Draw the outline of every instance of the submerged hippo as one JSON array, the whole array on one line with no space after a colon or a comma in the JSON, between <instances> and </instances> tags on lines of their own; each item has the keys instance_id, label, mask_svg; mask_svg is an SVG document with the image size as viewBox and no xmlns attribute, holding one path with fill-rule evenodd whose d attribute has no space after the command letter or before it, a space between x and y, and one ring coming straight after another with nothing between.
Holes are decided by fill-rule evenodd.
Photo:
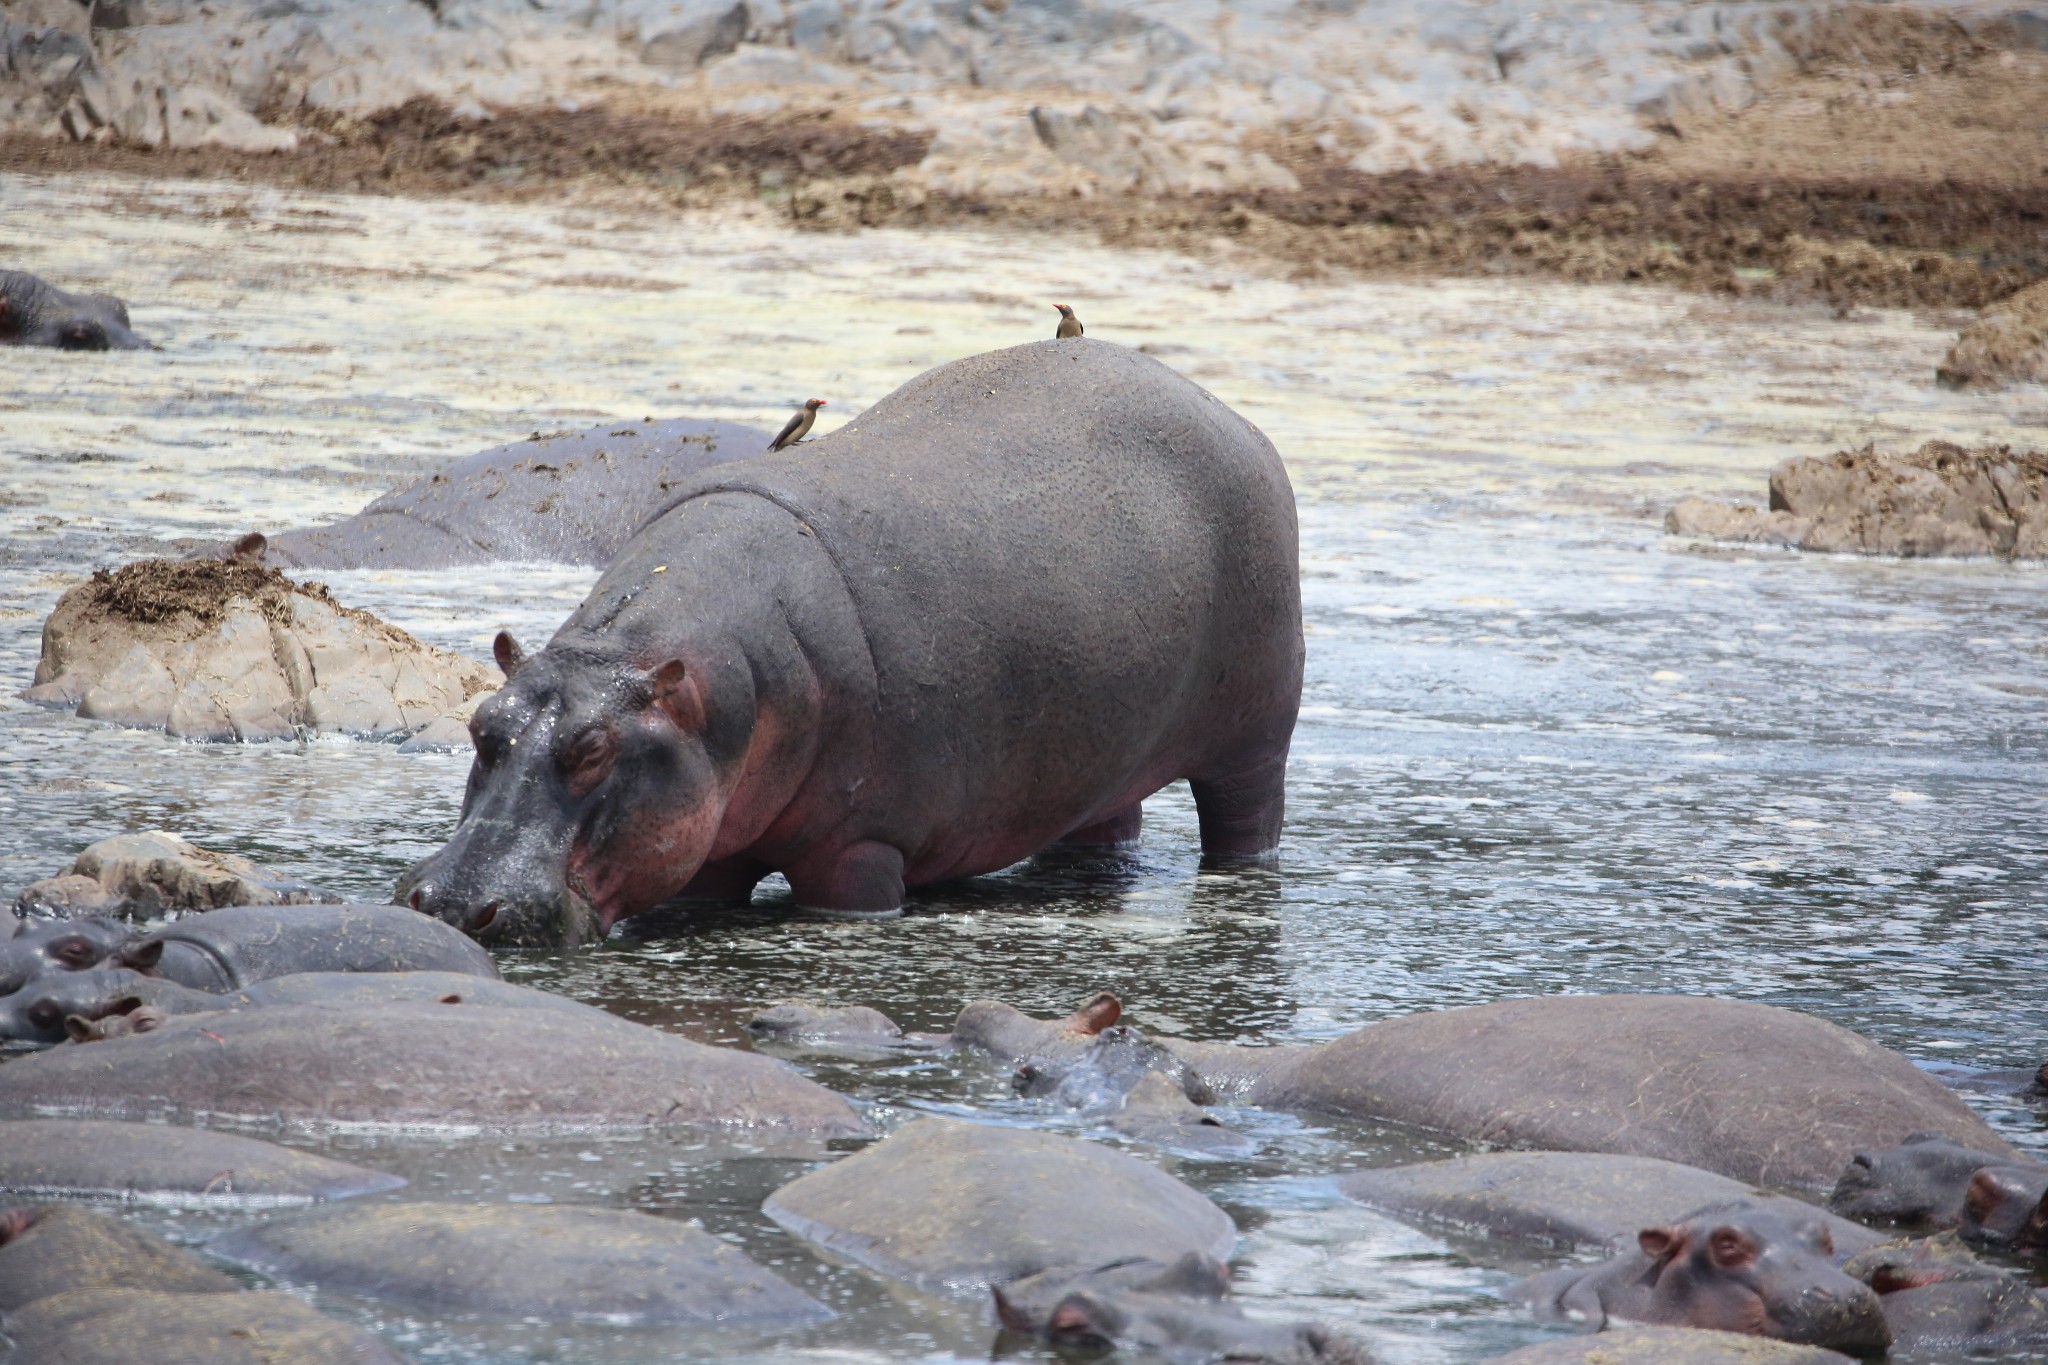
<instances>
[{"instance_id":1,"label":"submerged hippo","mask_svg":"<svg viewBox=\"0 0 2048 1365\"><path fill-rule=\"evenodd\" d=\"M1520 1282L1507 1292L1543 1316L1571 1320L1591 1332L1612 1320L1733 1332L1825 1347L1855 1355L1882 1355L1891 1341L1875 1292L1837 1269L1827 1228L1820 1216L1795 1220L1774 1211L1739 1202L1698 1211L1679 1224L1642 1229L1637 1248L1601 1265L1564 1267Z\"/></svg>"},{"instance_id":2,"label":"submerged hippo","mask_svg":"<svg viewBox=\"0 0 2048 1365\"><path fill-rule=\"evenodd\" d=\"M126 306L120 299L108 294L74 294L54 287L31 273L15 270L0 270L0 345L31 345L86 351L154 349L132 331Z\"/></svg>"},{"instance_id":3,"label":"submerged hippo","mask_svg":"<svg viewBox=\"0 0 2048 1365\"><path fill-rule=\"evenodd\" d=\"M253 1203L270 1207L388 1192L405 1186L405 1179L251 1138L187 1128L97 1120L31 1119L0 1122L0 1197L140 1199L156 1205Z\"/></svg>"},{"instance_id":4,"label":"submerged hippo","mask_svg":"<svg viewBox=\"0 0 2048 1365\"><path fill-rule=\"evenodd\" d=\"M138 929L115 920L94 917L77 920L15 920L13 935L0 940L0 996L11 994L33 979L51 972L81 971L95 967L140 936Z\"/></svg>"},{"instance_id":5,"label":"submerged hippo","mask_svg":"<svg viewBox=\"0 0 2048 1365\"><path fill-rule=\"evenodd\" d=\"M390 906L344 904L283 906L233 906L174 921L118 951L118 962L201 991L228 991L274 977L307 972L449 972L482 978L497 978L497 964L473 942L430 919Z\"/></svg>"},{"instance_id":6,"label":"submerged hippo","mask_svg":"<svg viewBox=\"0 0 2048 1365\"><path fill-rule=\"evenodd\" d=\"M1953 1232L1924 1239L1886 1243L1850 1259L1843 1270L1876 1290L1897 1351L1918 1354L2036 1350L2048 1345L2048 1298L2020 1278L1973 1256Z\"/></svg>"},{"instance_id":7,"label":"submerged hippo","mask_svg":"<svg viewBox=\"0 0 2048 1365\"><path fill-rule=\"evenodd\" d=\"M562 1321L599 1321L611 1326L683 1323L801 1323L833 1317L829 1309L701 1228L636 1211L600 1208L406 1203L338 1207L226 1234L207 1246L215 1257L289 1283L316 1285L321 1291L391 1301L437 1312Z\"/></svg>"},{"instance_id":8,"label":"submerged hippo","mask_svg":"<svg viewBox=\"0 0 2048 1365\"><path fill-rule=\"evenodd\" d=\"M993 1289L998 1318L1004 1332L1045 1341L1063 1351L1099 1352L1121 1350L1197 1365L1226 1362L1250 1365L1371 1365L1365 1350L1320 1326L1252 1321L1230 1299L1229 1269L1219 1260L1192 1252L1171 1263L1138 1257L1087 1268L1061 1268Z\"/></svg>"},{"instance_id":9,"label":"submerged hippo","mask_svg":"<svg viewBox=\"0 0 2048 1365\"><path fill-rule=\"evenodd\" d=\"M195 1294L124 1288L76 1289L37 1300L7 1318L6 1333L16 1346L8 1365L136 1365L140 1359L151 1365L350 1365L408 1365L402 1356L367 1331L326 1317L298 1299L282 1291Z\"/></svg>"},{"instance_id":10,"label":"submerged hippo","mask_svg":"<svg viewBox=\"0 0 2048 1365\"><path fill-rule=\"evenodd\" d=\"M1294 499L1278 453L1252 425L1163 364L1112 344L1075 340L1034 344L965 359L921 375L843 428L801 447L685 479L536 658L501 633L495 651L509 682L473 718L477 754L453 839L402 879L397 898L495 943L573 944L673 897L742 901L771 870L784 874L799 906L834 912L894 914L908 888L998 870L1058 841L1113 845L1137 838L1142 799L1180 777L1190 780L1205 856L1263 856L1276 848L1303 664Z\"/></svg>"},{"instance_id":11,"label":"submerged hippo","mask_svg":"<svg viewBox=\"0 0 2048 1365\"><path fill-rule=\"evenodd\" d=\"M2048 1249L2048 1166L2016 1159L2014 1155L1965 1146L1937 1133L1916 1133L1894 1148L1855 1153L1830 1194L1829 1207L1847 1216L1919 1230L1960 1229L1965 1239L1979 1245L2037 1254Z\"/></svg>"},{"instance_id":12,"label":"submerged hippo","mask_svg":"<svg viewBox=\"0 0 2048 1365\"><path fill-rule=\"evenodd\" d=\"M670 503L673 490L711 465L750 457L764 448L768 435L756 429L718 421L668 419L657 421L613 422L579 431L542 434L479 452L375 500L355 515L325 526L243 537L225 552L290 569L437 569L513 561L543 561L603 567L644 521Z\"/></svg>"},{"instance_id":13,"label":"submerged hippo","mask_svg":"<svg viewBox=\"0 0 2048 1365\"><path fill-rule=\"evenodd\" d=\"M1848 1365L1852 1357L1830 1350L1717 1331L1637 1325L1617 1325L1597 1335L1544 1341L1495 1358L1484 1365Z\"/></svg>"},{"instance_id":14,"label":"submerged hippo","mask_svg":"<svg viewBox=\"0 0 2048 1365\"><path fill-rule=\"evenodd\" d=\"M128 1288L180 1293L233 1293L241 1287L226 1275L200 1262L158 1236L106 1214L73 1205L43 1205L0 1210L0 1313L10 1313L40 1298L84 1288Z\"/></svg>"}]
</instances>

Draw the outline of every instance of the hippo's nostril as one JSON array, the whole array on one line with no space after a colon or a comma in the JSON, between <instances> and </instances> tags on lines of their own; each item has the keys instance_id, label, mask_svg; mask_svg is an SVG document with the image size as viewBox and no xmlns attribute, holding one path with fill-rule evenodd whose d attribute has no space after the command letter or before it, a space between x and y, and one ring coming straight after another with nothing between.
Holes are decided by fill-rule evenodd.
<instances>
[{"instance_id":1,"label":"hippo's nostril","mask_svg":"<svg viewBox=\"0 0 2048 1365\"><path fill-rule=\"evenodd\" d=\"M501 903L494 901L485 905L474 917L469 927L471 933L480 932L490 927L496 921Z\"/></svg>"},{"instance_id":2,"label":"hippo's nostril","mask_svg":"<svg viewBox=\"0 0 2048 1365\"><path fill-rule=\"evenodd\" d=\"M409 907L418 912L422 912L422 891L416 888L411 894L408 901Z\"/></svg>"}]
</instances>

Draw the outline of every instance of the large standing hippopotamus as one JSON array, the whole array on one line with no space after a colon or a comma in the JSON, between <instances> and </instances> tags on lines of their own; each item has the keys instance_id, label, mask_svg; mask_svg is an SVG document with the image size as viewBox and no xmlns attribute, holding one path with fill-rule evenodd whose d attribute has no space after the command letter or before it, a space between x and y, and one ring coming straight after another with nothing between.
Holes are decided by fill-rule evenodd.
<instances>
[{"instance_id":1,"label":"large standing hippopotamus","mask_svg":"<svg viewBox=\"0 0 2048 1365\"><path fill-rule=\"evenodd\" d=\"M742 900L769 871L784 873L800 906L839 912L895 913L908 887L995 871L1055 842L1126 843L1138 835L1141 800L1180 777L1190 780L1205 855L1264 855L1276 847L1303 661L1293 494L1275 449L1250 423L1182 377L1137 351L1068 338L971 357L923 374L843 428L809 444L696 476L628 545L543 652L530 660L502 633L495 652L510 681L473 719L477 755L454 838L401 879L398 897L494 943L575 943L675 896Z\"/></svg>"},{"instance_id":2,"label":"large standing hippopotamus","mask_svg":"<svg viewBox=\"0 0 2048 1365\"><path fill-rule=\"evenodd\" d=\"M71 350L154 349L132 331L125 304L110 294L73 294L57 288L26 271L0 270L0 345L36 345Z\"/></svg>"}]
</instances>

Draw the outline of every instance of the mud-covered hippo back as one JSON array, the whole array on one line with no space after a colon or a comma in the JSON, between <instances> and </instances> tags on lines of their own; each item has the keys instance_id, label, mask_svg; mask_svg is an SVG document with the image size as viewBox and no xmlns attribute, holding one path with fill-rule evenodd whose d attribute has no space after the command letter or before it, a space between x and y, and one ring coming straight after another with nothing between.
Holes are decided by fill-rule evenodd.
<instances>
[{"instance_id":1,"label":"mud-covered hippo back","mask_svg":"<svg viewBox=\"0 0 2048 1365\"><path fill-rule=\"evenodd\" d=\"M873 657L885 748L899 765L930 761L929 781L956 781L963 753L888 746L888 730L914 724L928 734L958 716L959 746L981 735L1031 734L1043 749L1076 752L1101 743L1105 695L1120 702L1109 731L1136 749L1186 748L1218 713L1199 698L1222 697L1229 713L1267 715L1283 746L1297 703L1301 646L1294 501L1283 465L1264 435L1214 397L1146 355L1107 343L1077 339L1043 342L967 358L918 377L839 430L788 451L703 474L613 567L616 575L644 574L688 539L689 501L722 491L754 494L778 504L818 538L846 582Z\"/></svg>"}]
</instances>

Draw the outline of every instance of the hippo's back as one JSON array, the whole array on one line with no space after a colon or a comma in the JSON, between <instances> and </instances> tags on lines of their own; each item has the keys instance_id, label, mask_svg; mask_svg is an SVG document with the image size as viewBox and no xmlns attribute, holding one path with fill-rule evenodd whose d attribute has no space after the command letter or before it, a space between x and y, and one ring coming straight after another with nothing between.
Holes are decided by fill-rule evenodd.
<instances>
[{"instance_id":1,"label":"hippo's back","mask_svg":"<svg viewBox=\"0 0 2048 1365\"><path fill-rule=\"evenodd\" d=\"M1015 815L1039 804L1048 823L1066 792L1103 792L1088 813L1099 817L1166 784L1258 751L1284 754L1298 705L1302 654L1294 500L1283 464L1263 434L1211 395L1150 357L1112 344L1078 339L1032 344L964 359L921 375L836 432L789 450L706 473L678 491L677 506L623 553L614 569L631 574L640 554L668 556L688 531L688 501L747 494L774 502L818 539L844 580L872 655L877 746L890 757L892 800L941 791L954 809L1001 807Z\"/></svg>"}]
</instances>

